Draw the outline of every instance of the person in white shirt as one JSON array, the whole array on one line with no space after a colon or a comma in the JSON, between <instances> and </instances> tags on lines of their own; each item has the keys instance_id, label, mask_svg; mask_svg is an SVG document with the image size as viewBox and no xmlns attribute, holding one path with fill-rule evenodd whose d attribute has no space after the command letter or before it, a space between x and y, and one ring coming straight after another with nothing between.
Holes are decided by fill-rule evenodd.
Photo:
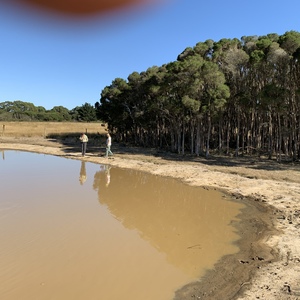
<instances>
[{"instance_id":1,"label":"person in white shirt","mask_svg":"<svg viewBox=\"0 0 300 300\"><path fill-rule=\"evenodd\" d=\"M111 150L111 143L112 145L111 137L109 133L107 133L106 148L106 153L105 157L108 158L109 155L113 156L113 154Z\"/></svg>"}]
</instances>

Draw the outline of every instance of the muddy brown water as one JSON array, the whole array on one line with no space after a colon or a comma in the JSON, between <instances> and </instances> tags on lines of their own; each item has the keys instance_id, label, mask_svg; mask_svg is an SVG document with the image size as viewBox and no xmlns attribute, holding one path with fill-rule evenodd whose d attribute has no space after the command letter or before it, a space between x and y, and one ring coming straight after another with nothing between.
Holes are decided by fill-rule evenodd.
<instances>
[{"instance_id":1,"label":"muddy brown water","mask_svg":"<svg viewBox=\"0 0 300 300\"><path fill-rule=\"evenodd\" d=\"M197 280L223 256L237 252L234 242L239 238L231 224L237 217L244 205L229 200L220 193L186 185L176 180L156 176L145 173L47 155L16 151L2 151L0 165L0 300L31 300L35 299L52 300L84 299L127 300L168 300L173 298L175 291L184 285Z\"/></svg>"}]
</instances>

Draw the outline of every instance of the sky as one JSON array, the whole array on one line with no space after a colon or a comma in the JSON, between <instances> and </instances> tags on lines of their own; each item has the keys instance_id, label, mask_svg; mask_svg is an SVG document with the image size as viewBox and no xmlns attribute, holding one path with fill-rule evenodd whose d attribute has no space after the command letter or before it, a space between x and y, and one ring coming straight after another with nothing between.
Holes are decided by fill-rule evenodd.
<instances>
[{"instance_id":1,"label":"sky","mask_svg":"<svg viewBox=\"0 0 300 300\"><path fill-rule=\"evenodd\" d=\"M106 13L99 13L87 18L72 19L61 15L49 15L24 9L20 10L0 0L0 102L19 100L32 103L36 106L42 106L48 110L56 106L64 106L70 110L86 103L93 105L100 100L101 91L116 78L122 78L126 80L131 73L145 71L150 67L162 65L176 60L178 55L187 47L193 47L198 43L211 39L217 42L223 38L238 38L255 35L260 36L272 33L283 34L290 30L300 31L300 0L217 0L213 1L193 0L163 0L150 4L146 4Z\"/></svg>"}]
</instances>

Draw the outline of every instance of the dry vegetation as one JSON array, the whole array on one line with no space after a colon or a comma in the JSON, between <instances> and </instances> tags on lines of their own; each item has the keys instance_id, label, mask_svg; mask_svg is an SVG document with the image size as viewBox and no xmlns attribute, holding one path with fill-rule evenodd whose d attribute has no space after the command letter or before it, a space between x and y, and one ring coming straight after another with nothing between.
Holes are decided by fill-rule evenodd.
<instances>
[{"instance_id":1,"label":"dry vegetation","mask_svg":"<svg viewBox=\"0 0 300 300\"><path fill-rule=\"evenodd\" d=\"M105 125L100 123L94 123L72 122L2 122L1 127L0 136L5 137L13 137L17 138L26 137L44 137L44 138L56 136L69 135L77 135L82 132L90 134L104 134L107 129Z\"/></svg>"}]
</instances>

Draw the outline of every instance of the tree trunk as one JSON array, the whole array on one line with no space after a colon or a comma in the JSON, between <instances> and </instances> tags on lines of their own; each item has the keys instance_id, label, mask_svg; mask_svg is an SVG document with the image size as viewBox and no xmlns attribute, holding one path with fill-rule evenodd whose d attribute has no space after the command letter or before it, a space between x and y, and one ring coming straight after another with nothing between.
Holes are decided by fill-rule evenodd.
<instances>
[{"instance_id":1,"label":"tree trunk","mask_svg":"<svg viewBox=\"0 0 300 300\"><path fill-rule=\"evenodd\" d=\"M209 146L210 142L211 126L211 121L210 108L208 111L207 119L208 123L207 121L208 124L207 133L206 150L206 154L205 155L207 159L209 156Z\"/></svg>"},{"instance_id":2,"label":"tree trunk","mask_svg":"<svg viewBox=\"0 0 300 300\"><path fill-rule=\"evenodd\" d=\"M239 152L240 136L240 110L238 106L237 111L237 120L236 135L236 145L235 156L237 157Z\"/></svg>"}]
</instances>

